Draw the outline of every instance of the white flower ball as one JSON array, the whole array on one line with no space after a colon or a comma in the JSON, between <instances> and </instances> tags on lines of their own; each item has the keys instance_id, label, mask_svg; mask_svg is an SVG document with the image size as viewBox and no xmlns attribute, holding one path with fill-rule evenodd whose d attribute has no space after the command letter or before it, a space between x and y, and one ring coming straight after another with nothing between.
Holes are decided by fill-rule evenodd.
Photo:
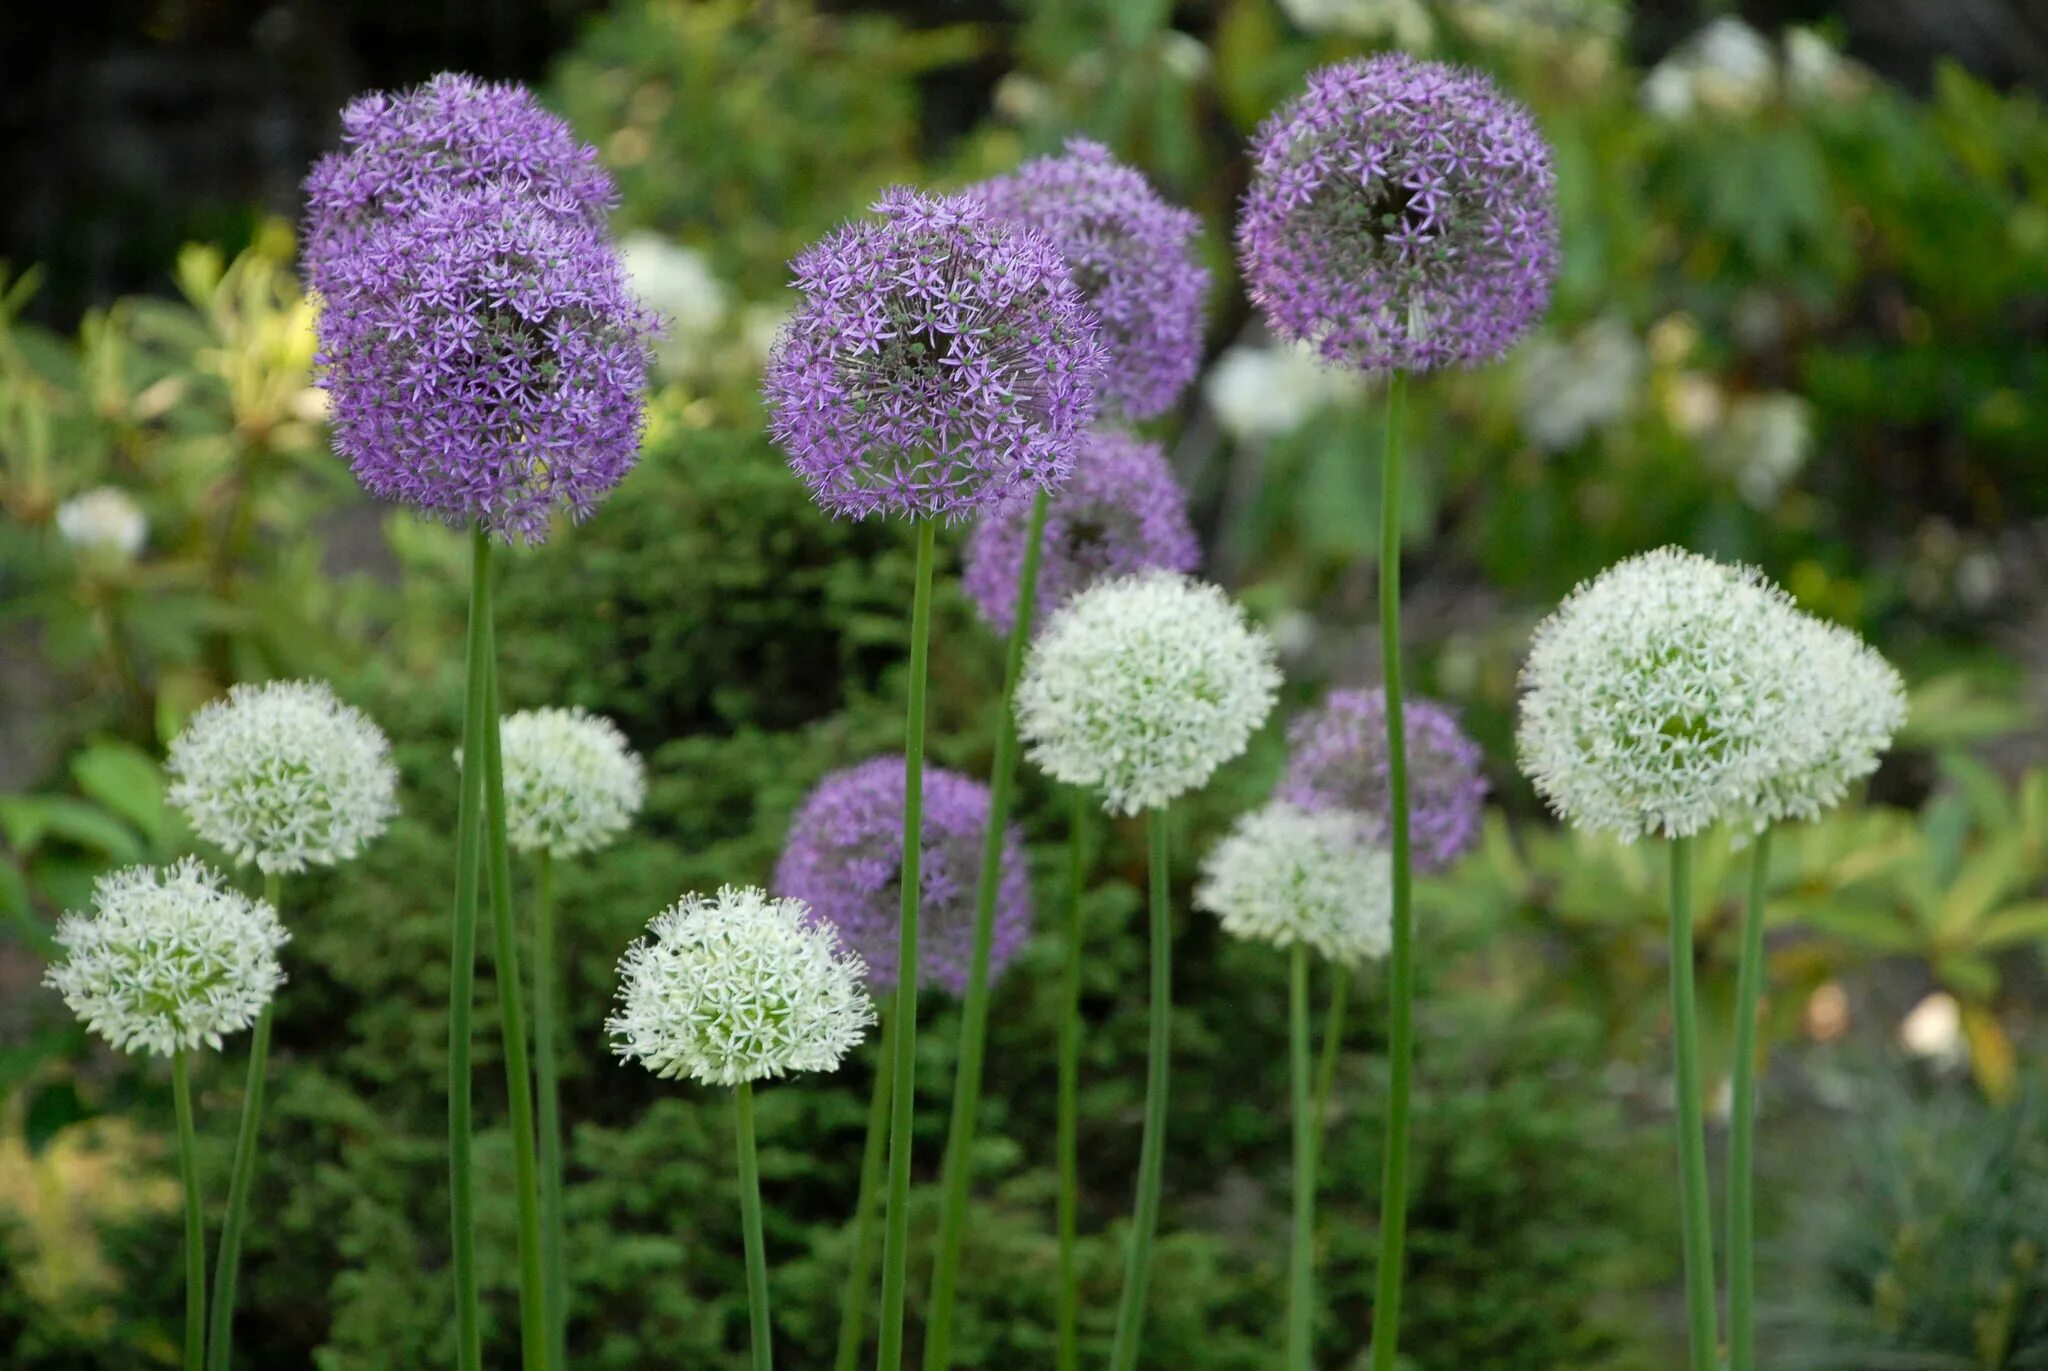
<instances>
[{"instance_id":1,"label":"white flower ball","mask_svg":"<svg viewBox=\"0 0 2048 1371\"><path fill-rule=\"evenodd\" d=\"M1218 767L1240 755L1274 704L1280 679L1272 643L1219 588L1184 576L1152 571L1097 584L1070 599L1034 641L1016 695L1019 728L1034 761L1061 782L1101 791L1108 812L1129 814L1158 807L1205 783Z\"/></svg>"},{"instance_id":2,"label":"white flower ball","mask_svg":"<svg viewBox=\"0 0 2048 1371\"><path fill-rule=\"evenodd\" d=\"M277 954L289 937L272 906L228 889L218 873L189 856L170 868L132 867L109 873L96 882L90 914L67 914L55 936L67 956L44 976L88 1028L121 1050L169 1055L206 1044L219 1049L223 1036L250 1026L284 981Z\"/></svg>"},{"instance_id":3,"label":"white flower ball","mask_svg":"<svg viewBox=\"0 0 2048 1371\"><path fill-rule=\"evenodd\" d=\"M1304 943L1323 956L1347 965L1387 955L1392 940L1392 881L1390 856L1367 839L1360 816L1343 810L1308 811L1281 801L1245 815L1205 858L1194 897L1196 905L1218 916L1224 930L1238 937L1267 941L1284 948Z\"/></svg>"},{"instance_id":4,"label":"white flower ball","mask_svg":"<svg viewBox=\"0 0 2048 1371\"><path fill-rule=\"evenodd\" d=\"M61 503L54 516L60 535L82 555L114 564L126 564L139 554L147 540L148 519L133 498L116 486L96 487Z\"/></svg>"},{"instance_id":5,"label":"white flower ball","mask_svg":"<svg viewBox=\"0 0 2048 1371\"><path fill-rule=\"evenodd\" d=\"M548 708L516 712L501 721L501 749L509 846L518 851L568 857L592 852L610 844L628 828L644 802L646 788L644 766L613 722L580 709Z\"/></svg>"},{"instance_id":6,"label":"white flower ball","mask_svg":"<svg viewBox=\"0 0 2048 1371\"><path fill-rule=\"evenodd\" d=\"M759 889L725 887L712 900L691 894L655 918L648 937L631 945L619 963L618 1009L606 1022L619 1057L638 1060L659 1076L729 1086L795 1071L835 1070L875 1018L864 984L866 968L860 958L845 949L831 924L811 919L809 907L801 900L771 898Z\"/></svg>"},{"instance_id":7,"label":"white flower ball","mask_svg":"<svg viewBox=\"0 0 2048 1371\"><path fill-rule=\"evenodd\" d=\"M203 707L171 743L166 768L172 782L167 795L200 837L268 873L291 874L348 860L379 834L396 811L397 774L386 737L364 713L342 703L324 681L291 681L234 686L227 697Z\"/></svg>"},{"instance_id":8,"label":"white flower ball","mask_svg":"<svg viewBox=\"0 0 2048 1371\"><path fill-rule=\"evenodd\" d=\"M1794 731L1801 745L1761 786L1757 807L1760 820L1813 819L1839 802L1850 785L1873 772L1908 714L1903 680L1887 660L1852 631L1800 613L1793 628L1812 683L1794 698Z\"/></svg>"}]
</instances>

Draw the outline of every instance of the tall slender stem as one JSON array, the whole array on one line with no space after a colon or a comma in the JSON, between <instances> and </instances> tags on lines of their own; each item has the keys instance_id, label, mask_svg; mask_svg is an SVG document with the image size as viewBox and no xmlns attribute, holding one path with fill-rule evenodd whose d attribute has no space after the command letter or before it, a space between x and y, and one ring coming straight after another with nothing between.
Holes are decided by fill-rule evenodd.
<instances>
[{"instance_id":1,"label":"tall slender stem","mask_svg":"<svg viewBox=\"0 0 2048 1371\"><path fill-rule=\"evenodd\" d=\"M1770 833L1757 834L1752 850L1748 900L1739 966L1735 1023L1728 1195L1728 1371L1753 1371L1755 1364L1754 1275L1754 1150L1758 1057L1758 1012L1764 979L1764 931Z\"/></svg>"},{"instance_id":2,"label":"tall slender stem","mask_svg":"<svg viewBox=\"0 0 2048 1371\"><path fill-rule=\"evenodd\" d=\"M207 1365L210 1371L226 1371L231 1366L233 1325L240 1251L256 1160L271 1035L273 1001L265 1003L252 1032L246 1085L210 1303ZM281 908L281 875L268 871L263 876L264 900L274 909Z\"/></svg>"},{"instance_id":3,"label":"tall slender stem","mask_svg":"<svg viewBox=\"0 0 2048 1371\"><path fill-rule=\"evenodd\" d=\"M455 1286L458 1371L482 1371L474 1212L472 1072L472 1023L482 824L484 767L475 762L484 755L484 726L490 693L492 637L488 629L492 611L489 567L491 546L488 533L480 524L472 532L471 596L467 634L462 766L459 781L455 902L451 930L449 1034L449 1158L451 1210L451 1263Z\"/></svg>"},{"instance_id":4,"label":"tall slender stem","mask_svg":"<svg viewBox=\"0 0 2048 1371\"><path fill-rule=\"evenodd\" d=\"M1314 1115L1318 1152L1325 1145L1329 1105L1334 1089L1334 1079L1338 1066L1345 1027L1349 991L1355 970L1340 963L1332 963L1331 970L1333 979L1326 1016L1322 1048L1315 1083Z\"/></svg>"},{"instance_id":5,"label":"tall slender stem","mask_svg":"<svg viewBox=\"0 0 2048 1371\"><path fill-rule=\"evenodd\" d=\"M751 1082L741 1081L735 1091L737 1144L751 1336L751 1366L754 1371L772 1371L772 1355L769 1295L763 1231L755 1129L755 1113Z\"/></svg>"},{"instance_id":6,"label":"tall slender stem","mask_svg":"<svg viewBox=\"0 0 2048 1371\"><path fill-rule=\"evenodd\" d=\"M1292 950L1290 974L1290 1051L1293 1094L1293 1223L1288 1310L1287 1359L1288 1371L1311 1371L1313 1361L1314 1294L1313 1257L1319 1122L1312 1110L1309 1010L1309 948L1299 942Z\"/></svg>"},{"instance_id":7,"label":"tall slender stem","mask_svg":"<svg viewBox=\"0 0 2048 1371\"><path fill-rule=\"evenodd\" d=\"M184 1371L202 1371L204 1365L206 1304L204 1237L187 1053L181 1050L172 1053L172 1080L180 1166L184 1195L184 1239L186 1302L184 1341Z\"/></svg>"},{"instance_id":8,"label":"tall slender stem","mask_svg":"<svg viewBox=\"0 0 2048 1371\"><path fill-rule=\"evenodd\" d=\"M1126 1275L1111 1361L1112 1371L1132 1371L1139 1356L1162 1182L1169 1079L1171 999L1171 921L1168 897L1168 808L1163 805L1147 814L1150 877L1151 995L1145 1115Z\"/></svg>"},{"instance_id":9,"label":"tall slender stem","mask_svg":"<svg viewBox=\"0 0 2048 1371\"><path fill-rule=\"evenodd\" d=\"M883 1371L901 1371L909 1242L908 1205L913 1139L919 962L918 925L921 884L922 801L926 687L935 542L935 522L925 518L916 522L916 555L905 737L906 773L895 1026L891 1132L878 1367Z\"/></svg>"},{"instance_id":10,"label":"tall slender stem","mask_svg":"<svg viewBox=\"0 0 2048 1371\"><path fill-rule=\"evenodd\" d=\"M877 1063L871 1097L855 1215L855 1235L848 1279L842 1299L841 1322L835 1371L855 1371L865 1342L871 1280L878 1232L875 1220L880 1193L890 1111L893 1070L894 1020L884 1011L878 1037Z\"/></svg>"},{"instance_id":11,"label":"tall slender stem","mask_svg":"<svg viewBox=\"0 0 2048 1371\"><path fill-rule=\"evenodd\" d=\"M1380 606L1389 783L1389 815L1392 885L1392 943L1390 959L1389 1088L1381 1199L1381 1235L1371 1357L1371 1371L1393 1371L1396 1362L1404 1271L1409 1166L1414 982L1410 844L1400 616L1400 581L1403 444L1402 417L1406 385L1405 375L1397 370L1389 378L1379 554Z\"/></svg>"},{"instance_id":12,"label":"tall slender stem","mask_svg":"<svg viewBox=\"0 0 2048 1371\"><path fill-rule=\"evenodd\" d=\"M924 1371L951 1371L951 1323L966 1215L989 1015L989 981L997 897L1000 885L1018 748L1018 731L1012 704L1034 621L1036 592L1049 497L1041 488L1034 497L1017 588L1014 622L1008 640L998 736L990 780L991 797L976 895L976 911L969 978L963 1003L960 1045L944 1170L944 1194L939 1243L923 1361Z\"/></svg>"},{"instance_id":13,"label":"tall slender stem","mask_svg":"<svg viewBox=\"0 0 2048 1371\"><path fill-rule=\"evenodd\" d=\"M1702 1086L1694 986L1692 893L1693 839L1682 836L1671 841L1670 978L1676 1066L1678 1150L1681 1173L1684 1266L1693 1371L1713 1371L1717 1364L1717 1339L1708 1170L1705 1147Z\"/></svg>"},{"instance_id":14,"label":"tall slender stem","mask_svg":"<svg viewBox=\"0 0 2048 1371\"><path fill-rule=\"evenodd\" d=\"M567 1368L567 1315L568 1293L563 1205L564 1147L560 1105L557 1010L561 992L556 956L553 853L543 849L536 857L533 994L539 1140L540 1191L545 1314L550 1362L555 1368Z\"/></svg>"},{"instance_id":15,"label":"tall slender stem","mask_svg":"<svg viewBox=\"0 0 2048 1371\"><path fill-rule=\"evenodd\" d=\"M1085 790L1073 788L1068 842L1069 856L1065 919L1065 962L1062 975L1058 1045L1058 1103L1057 1107L1059 1288L1056 1317L1057 1335L1056 1371L1078 1371L1078 1280L1076 1255L1078 1220L1078 1090L1080 1043L1079 1003L1081 982L1082 938L1081 899L1086 867L1086 845L1091 803Z\"/></svg>"}]
</instances>

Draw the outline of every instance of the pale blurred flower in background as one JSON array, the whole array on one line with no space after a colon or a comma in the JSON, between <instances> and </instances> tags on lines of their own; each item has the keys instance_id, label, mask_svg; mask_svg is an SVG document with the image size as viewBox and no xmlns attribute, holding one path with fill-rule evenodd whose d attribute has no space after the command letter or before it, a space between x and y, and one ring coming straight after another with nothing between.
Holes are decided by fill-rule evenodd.
<instances>
[{"instance_id":1,"label":"pale blurred flower in background","mask_svg":"<svg viewBox=\"0 0 2048 1371\"><path fill-rule=\"evenodd\" d=\"M1939 991L1927 995L1901 1021L1898 1032L1901 1045L1915 1057L1945 1065L1959 1062L1967 1050L1962 1034L1960 1007L1953 995Z\"/></svg>"},{"instance_id":2,"label":"pale blurred flower in background","mask_svg":"<svg viewBox=\"0 0 2048 1371\"><path fill-rule=\"evenodd\" d=\"M1739 397L1729 407L1724 421L1706 448L1710 462L1732 477L1741 496L1753 506L1767 509L1798 476L1809 458L1812 442L1810 404L1789 392L1775 391Z\"/></svg>"},{"instance_id":3,"label":"pale blurred flower in background","mask_svg":"<svg viewBox=\"0 0 2048 1371\"><path fill-rule=\"evenodd\" d=\"M1770 41L1739 18L1723 15L1680 44L1644 78L1641 95L1645 108L1657 116L1682 122L1702 113L1745 114L1758 109L1772 97L1777 81L1776 58Z\"/></svg>"},{"instance_id":4,"label":"pale blurred flower in background","mask_svg":"<svg viewBox=\"0 0 2048 1371\"><path fill-rule=\"evenodd\" d=\"M1204 383L1204 393L1221 427L1237 441L1268 441L1290 434L1319 409L1360 396L1365 385L1355 374L1327 366L1305 345L1271 344L1237 344L1226 351L1212 367Z\"/></svg>"},{"instance_id":5,"label":"pale blurred flower in background","mask_svg":"<svg viewBox=\"0 0 2048 1371\"><path fill-rule=\"evenodd\" d=\"M125 491L113 486L99 486L60 504L54 516L60 535L84 558L101 565L119 566L131 561L140 553L148 537L148 520L139 506Z\"/></svg>"},{"instance_id":6,"label":"pale blurred flower in background","mask_svg":"<svg viewBox=\"0 0 2048 1371\"><path fill-rule=\"evenodd\" d=\"M1325 33L1392 42L1395 46L1418 51L1429 49L1434 39L1434 25L1420 0L1280 0L1280 7L1297 27L1310 33Z\"/></svg>"},{"instance_id":7,"label":"pale blurred flower in background","mask_svg":"<svg viewBox=\"0 0 2048 1371\"><path fill-rule=\"evenodd\" d=\"M691 370L705 362L705 350L716 341L731 312L730 292L716 276L703 252L673 242L659 234L643 231L625 235L619 243L631 290L642 305L661 317L665 332L656 345L657 364L668 372Z\"/></svg>"},{"instance_id":8,"label":"pale blurred flower in background","mask_svg":"<svg viewBox=\"0 0 2048 1371\"><path fill-rule=\"evenodd\" d=\"M1547 335L1531 346L1520 376L1518 407L1522 427L1532 442L1548 452L1572 448L1594 430L1626 416L1633 406L1647 369L1644 345L1622 320L1605 317L1590 324L1568 339Z\"/></svg>"},{"instance_id":9,"label":"pale blurred flower in background","mask_svg":"<svg viewBox=\"0 0 2048 1371\"><path fill-rule=\"evenodd\" d=\"M1711 375L1697 370L1682 370L1672 375L1664 387L1662 402L1666 420L1680 433L1689 437L1701 437L1720 424L1726 409L1726 400L1721 388Z\"/></svg>"}]
</instances>

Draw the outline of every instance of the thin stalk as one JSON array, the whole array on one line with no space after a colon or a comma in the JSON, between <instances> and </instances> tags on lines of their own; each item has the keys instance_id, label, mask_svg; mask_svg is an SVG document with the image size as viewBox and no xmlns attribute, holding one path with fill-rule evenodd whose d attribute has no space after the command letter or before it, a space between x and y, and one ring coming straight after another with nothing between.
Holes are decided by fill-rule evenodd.
<instances>
[{"instance_id":1,"label":"thin stalk","mask_svg":"<svg viewBox=\"0 0 2048 1371\"><path fill-rule=\"evenodd\" d=\"M472 1069L472 1020L482 827L484 767L473 762L484 755L484 725L490 692L491 604L489 565L491 547L488 534L480 524L472 533L471 597L467 632L463 756L471 761L460 769L457 831L456 892L451 932L449 1034L449 1156L451 1211L451 1263L455 1286L458 1371L482 1371L474 1212Z\"/></svg>"},{"instance_id":2,"label":"thin stalk","mask_svg":"<svg viewBox=\"0 0 2048 1371\"><path fill-rule=\"evenodd\" d=\"M186 1303L184 1341L184 1371L201 1371L204 1366L206 1305L204 1235L187 1055L183 1050L172 1053L172 1079L181 1175L184 1193L184 1232Z\"/></svg>"},{"instance_id":3,"label":"thin stalk","mask_svg":"<svg viewBox=\"0 0 2048 1371\"><path fill-rule=\"evenodd\" d=\"M1770 833L1757 834L1752 850L1749 890L1738 976L1732 1091L1732 1116L1728 1190L1728 1371L1753 1371L1755 1364L1754 1273L1754 1150L1758 1057L1758 1012L1764 979L1764 931Z\"/></svg>"},{"instance_id":4,"label":"thin stalk","mask_svg":"<svg viewBox=\"0 0 2048 1371\"><path fill-rule=\"evenodd\" d=\"M1293 1223L1288 1310L1287 1365L1290 1371L1310 1371L1313 1363L1313 1249L1319 1126L1312 1109L1309 1010L1309 948L1299 942L1292 951L1290 974L1290 1038L1293 1097Z\"/></svg>"},{"instance_id":5,"label":"thin stalk","mask_svg":"<svg viewBox=\"0 0 2048 1371\"><path fill-rule=\"evenodd\" d=\"M856 1371L865 1340L871 1281L877 1240L876 1207L881 1191L891 1095L893 1067L893 1020L883 1013L880 1028L876 1071L872 1090L855 1215L855 1237L851 1264L842 1304L836 1371Z\"/></svg>"},{"instance_id":6,"label":"thin stalk","mask_svg":"<svg viewBox=\"0 0 2048 1371\"><path fill-rule=\"evenodd\" d=\"M1080 1043L1079 1009L1082 942L1081 898L1086 867L1086 846L1090 801L1086 791L1074 788L1069 833L1069 860L1065 918L1065 960L1061 988L1061 1015L1058 1040L1058 1104L1057 1108L1059 1285L1057 1311L1057 1371L1078 1371L1078 1280L1076 1255L1078 1219L1078 1090Z\"/></svg>"},{"instance_id":7,"label":"thin stalk","mask_svg":"<svg viewBox=\"0 0 2048 1371\"><path fill-rule=\"evenodd\" d=\"M1008 639L999 731L990 780L991 796L977 887L976 910L969 979L963 1002L960 1045L944 1170L944 1193L939 1244L923 1360L924 1371L951 1371L950 1331L965 1222L989 1017L989 980L995 917L1019 744L1013 699L1034 622L1036 592L1049 497L1041 488L1034 498L1017 588L1014 623Z\"/></svg>"},{"instance_id":8,"label":"thin stalk","mask_svg":"<svg viewBox=\"0 0 2048 1371\"><path fill-rule=\"evenodd\" d=\"M1676 1065L1678 1151L1681 1171L1683 1247L1692 1365L1695 1371L1713 1371L1717 1364L1717 1338L1709 1186L1704 1131L1702 1087L1694 985L1692 891L1693 847L1689 836L1671 841L1670 977Z\"/></svg>"},{"instance_id":9,"label":"thin stalk","mask_svg":"<svg viewBox=\"0 0 2048 1371\"><path fill-rule=\"evenodd\" d=\"M568 1366L566 1336L568 1293L564 1212L564 1142L560 1105L557 1014L561 990L556 954L553 853L543 849L536 858L533 994L539 1136L544 1304L550 1361L556 1369Z\"/></svg>"},{"instance_id":10,"label":"thin stalk","mask_svg":"<svg viewBox=\"0 0 2048 1371\"><path fill-rule=\"evenodd\" d=\"M1145 1116L1126 1274L1111 1361L1112 1371L1132 1371L1139 1355L1162 1182L1169 1079L1171 996L1171 922L1168 895L1168 809L1163 805L1147 814L1150 877L1151 995Z\"/></svg>"},{"instance_id":11,"label":"thin stalk","mask_svg":"<svg viewBox=\"0 0 2048 1371\"><path fill-rule=\"evenodd\" d=\"M207 1365L210 1371L226 1371L231 1366L233 1325L240 1251L255 1166L266 1079L274 1002L268 1002L261 1011L252 1034L245 1092L211 1297ZM281 875L267 871L263 878L264 900L274 909L281 908Z\"/></svg>"},{"instance_id":12,"label":"thin stalk","mask_svg":"<svg viewBox=\"0 0 2048 1371\"><path fill-rule=\"evenodd\" d=\"M772 1358L769 1295L764 1243L755 1130L755 1113L751 1082L741 1081L735 1091L740 1188L751 1335L751 1366L754 1371L772 1371Z\"/></svg>"},{"instance_id":13,"label":"thin stalk","mask_svg":"<svg viewBox=\"0 0 2048 1371\"><path fill-rule=\"evenodd\" d=\"M1333 979L1326 1016L1322 1048L1316 1078L1314 1108L1316 1135L1319 1153L1326 1141L1329 1105L1334 1089L1334 1079L1338 1066L1345 1026L1349 992L1355 970L1340 963L1333 963L1331 969Z\"/></svg>"},{"instance_id":14,"label":"thin stalk","mask_svg":"<svg viewBox=\"0 0 2048 1371\"><path fill-rule=\"evenodd\" d=\"M884 1371L902 1371L909 1241L908 1204L913 1141L918 978L918 924L921 883L922 804L926 687L936 526L931 519L916 522L916 552L905 741L906 771L896 1002L891 1131L878 1366Z\"/></svg>"}]
</instances>

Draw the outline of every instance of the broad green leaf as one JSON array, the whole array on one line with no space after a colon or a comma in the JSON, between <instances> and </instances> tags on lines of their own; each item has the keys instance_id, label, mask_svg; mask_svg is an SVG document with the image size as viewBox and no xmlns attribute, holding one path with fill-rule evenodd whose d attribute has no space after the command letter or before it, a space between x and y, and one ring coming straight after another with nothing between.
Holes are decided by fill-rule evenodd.
<instances>
[{"instance_id":1,"label":"broad green leaf","mask_svg":"<svg viewBox=\"0 0 2048 1371\"><path fill-rule=\"evenodd\" d=\"M167 846L172 825L165 799L165 779L157 763L133 745L114 740L92 744L72 760L72 775L86 795L132 823L158 852Z\"/></svg>"}]
</instances>

